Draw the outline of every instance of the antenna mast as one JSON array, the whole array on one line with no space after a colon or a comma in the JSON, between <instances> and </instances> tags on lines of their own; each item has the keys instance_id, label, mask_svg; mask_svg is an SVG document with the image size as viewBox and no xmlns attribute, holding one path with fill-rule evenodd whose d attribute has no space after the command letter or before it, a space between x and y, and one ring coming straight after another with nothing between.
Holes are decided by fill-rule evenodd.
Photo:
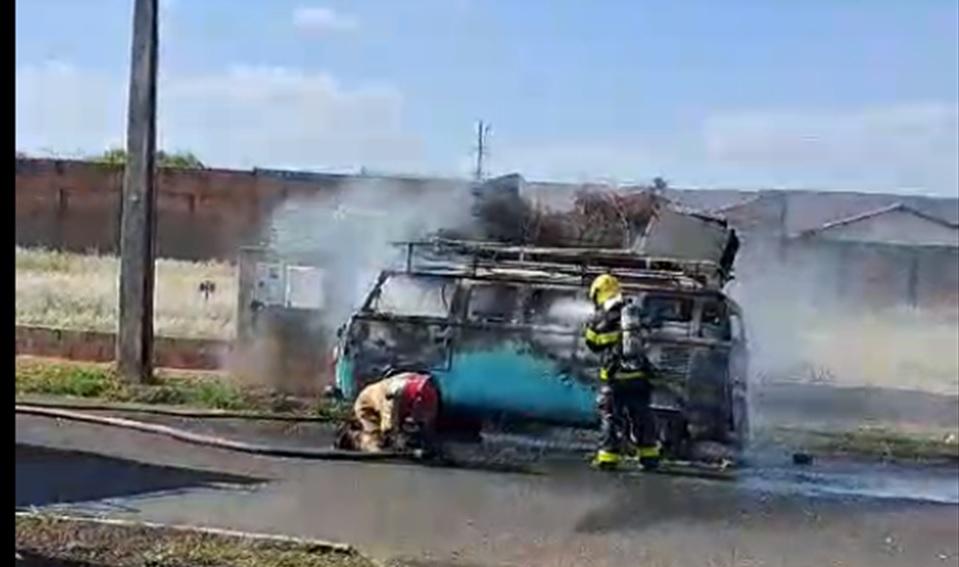
<instances>
[{"instance_id":1,"label":"antenna mast","mask_svg":"<svg viewBox=\"0 0 959 567\"><path fill-rule=\"evenodd\" d=\"M490 125L481 120L477 124L476 166L475 166L474 177L476 181L481 181L485 175L484 168L484 159L488 152L487 145L487 139L490 129Z\"/></svg>"}]
</instances>

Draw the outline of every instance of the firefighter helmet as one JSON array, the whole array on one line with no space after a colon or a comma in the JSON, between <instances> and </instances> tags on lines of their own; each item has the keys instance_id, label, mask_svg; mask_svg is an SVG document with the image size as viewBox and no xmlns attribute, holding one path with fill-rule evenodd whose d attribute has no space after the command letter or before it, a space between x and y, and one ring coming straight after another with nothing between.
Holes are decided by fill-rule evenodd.
<instances>
[{"instance_id":1,"label":"firefighter helmet","mask_svg":"<svg viewBox=\"0 0 959 567\"><path fill-rule=\"evenodd\" d=\"M589 298L595 305L601 305L610 299L615 297L621 293L621 288L620 283L617 278L609 274L602 274L594 279L589 290Z\"/></svg>"}]
</instances>

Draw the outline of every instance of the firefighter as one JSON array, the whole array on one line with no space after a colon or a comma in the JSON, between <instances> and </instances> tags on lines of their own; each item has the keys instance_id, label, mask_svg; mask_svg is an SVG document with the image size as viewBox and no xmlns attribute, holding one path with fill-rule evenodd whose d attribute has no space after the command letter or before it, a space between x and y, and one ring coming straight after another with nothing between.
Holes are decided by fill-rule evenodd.
<instances>
[{"instance_id":1,"label":"firefighter","mask_svg":"<svg viewBox=\"0 0 959 567\"><path fill-rule=\"evenodd\" d=\"M389 448L427 452L432 449L432 441L439 404L439 394L432 379L428 375L409 372L405 372L388 377L368 385L362 390L354 402L352 418L337 442L338 447L366 452L380 452Z\"/></svg>"},{"instance_id":2,"label":"firefighter","mask_svg":"<svg viewBox=\"0 0 959 567\"><path fill-rule=\"evenodd\" d=\"M627 442L635 448L643 469L653 469L659 464L660 453L650 403L652 388L650 381L651 367L645 354L638 328L638 306L623 298L619 281L611 274L602 274L595 279L589 289L589 297L594 306L594 313L585 330L586 345L600 356L600 389L597 402L601 420L601 444L593 460L593 466L602 469L617 468Z\"/></svg>"}]
</instances>

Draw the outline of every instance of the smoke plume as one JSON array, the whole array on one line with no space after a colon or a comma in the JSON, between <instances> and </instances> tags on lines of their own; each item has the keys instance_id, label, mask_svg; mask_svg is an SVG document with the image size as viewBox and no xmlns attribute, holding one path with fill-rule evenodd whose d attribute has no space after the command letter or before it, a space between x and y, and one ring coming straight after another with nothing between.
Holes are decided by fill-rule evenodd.
<instances>
[{"instance_id":1,"label":"smoke plume","mask_svg":"<svg viewBox=\"0 0 959 567\"><path fill-rule=\"evenodd\" d=\"M374 283L378 272L402 260L402 250L392 244L397 241L422 239L444 227L453 226L468 226L471 221L470 207L471 199L468 188L444 184L428 185L414 191L395 182L376 178L356 181L337 191L336 195L310 199L291 199L279 207L274 214L270 227L269 242L270 248L285 258L307 257L312 259L325 270L328 295L319 323L332 331L346 321L350 313L357 308Z\"/></svg>"},{"instance_id":2,"label":"smoke plume","mask_svg":"<svg viewBox=\"0 0 959 567\"><path fill-rule=\"evenodd\" d=\"M959 307L954 303L922 308L908 306L905 300L877 301L838 291L835 281L828 276L836 267L828 258L811 255L800 265L779 263L772 251L754 245L737 270L737 278L727 291L743 306L750 345L750 363L754 379L759 382L821 383L847 387L871 387L918 390L956 396L959 392L959 354L954 347L959 341ZM864 274L852 274L851 280L864 278Z\"/></svg>"}]
</instances>

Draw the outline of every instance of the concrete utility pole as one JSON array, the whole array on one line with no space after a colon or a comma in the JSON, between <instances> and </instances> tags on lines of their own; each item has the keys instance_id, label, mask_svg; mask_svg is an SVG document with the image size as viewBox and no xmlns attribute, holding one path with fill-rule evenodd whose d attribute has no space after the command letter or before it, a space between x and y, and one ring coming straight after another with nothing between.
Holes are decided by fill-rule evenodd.
<instances>
[{"instance_id":1,"label":"concrete utility pole","mask_svg":"<svg viewBox=\"0 0 959 567\"><path fill-rule=\"evenodd\" d=\"M121 203L119 326L116 342L116 359L121 377L133 383L152 380L154 283L155 203L154 174L156 122L156 93L158 49L158 0L134 0L133 34L127 134L127 151Z\"/></svg>"},{"instance_id":2,"label":"concrete utility pole","mask_svg":"<svg viewBox=\"0 0 959 567\"><path fill-rule=\"evenodd\" d=\"M482 120L478 122L477 129L477 152L476 165L474 173L474 177L476 181L480 181L484 178L483 161L487 151L486 139L490 129L490 124L485 124Z\"/></svg>"}]
</instances>

